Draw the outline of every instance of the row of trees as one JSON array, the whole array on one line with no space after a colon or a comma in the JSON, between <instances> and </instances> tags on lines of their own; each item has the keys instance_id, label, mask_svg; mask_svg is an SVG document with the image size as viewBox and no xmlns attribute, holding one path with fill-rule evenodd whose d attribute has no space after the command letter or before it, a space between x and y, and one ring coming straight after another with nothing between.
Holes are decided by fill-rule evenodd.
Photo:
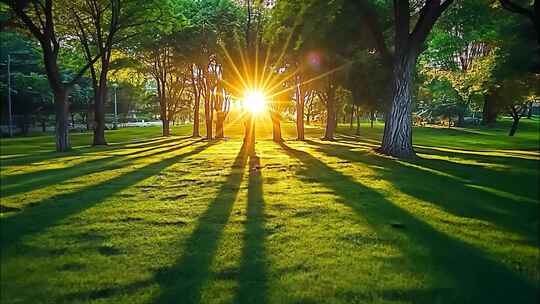
<instances>
[{"instance_id":1,"label":"row of trees","mask_svg":"<svg viewBox=\"0 0 540 304\"><path fill-rule=\"evenodd\" d=\"M28 33L38 42L56 111L57 151L69 149L68 122L70 97L86 79L92 93L91 100L95 123L93 145L105 145L105 108L110 77L155 94L165 137L170 134L170 121L193 121L193 136L200 136L200 116L204 117L207 139L224 137L224 124L233 100L241 98L245 90L260 89L270 96L269 110L274 129L274 140L281 141L280 122L286 112L296 117L298 139L304 140L304 123L317 116L325 121L325 139L332 140L340 116L351 122L366 114L373 119L376 113L384 113L385 127L380 152L397 157L412 157L412 113L457 117L457 124L463 124L468 111L483 110L483 122L491 124L498 113L507 113L514 117L513 135L520 117L538 95L539 81L538 0L528 7L530 1L461 0L375 1L366 0L314 1L212 0L79 0L75 1L49 0L4 1L2 28Z\"/></svg>"}]
</instances>

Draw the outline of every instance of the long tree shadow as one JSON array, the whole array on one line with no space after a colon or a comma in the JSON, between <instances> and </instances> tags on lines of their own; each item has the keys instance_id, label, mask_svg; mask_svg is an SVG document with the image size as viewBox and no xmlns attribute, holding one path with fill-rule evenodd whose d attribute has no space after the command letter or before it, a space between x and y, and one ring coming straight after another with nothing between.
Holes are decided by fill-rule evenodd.
<instances>
[{"instance_id":1,"label":"long tree shadow","mask_svg":"<svg viewBox=\"0 0 540 304\"><path fill-rule=\"evenodd\" d=\"M248 187L247 220L245 227L245 232L242 253L239 277L239 286L234 303L258 303L263 304L268 302L267 295L267 261L265 244L266 234L265 225L266 221L264 211L263 182L260 170L251 164L258 164L258 157L255 155L250 155L250 167Z\"/></svg>"},{"instance_id":2,"label":"long tree shadow","mask_svg":"<svg viewBox=\"0 0 540 304\"><path fill-rule=\"evenodd\" d=\"M161 137L139 140L111 144L103 147L88 146L77 148L73 148L72 150L64 152L59 152L53 151L33 153L29 155L16 156L3 159L0 159L0 166L4 167L22 165L26 165L31 163L72 156L81 156L90 153L105 151L111 151L128 148L129 145L136 145L136 148L144 148L158 144L162 144L173 141L178 140L178 138L168 139L164 139ZM190 137L182 137L179 139L186 139ZM2 154L5 154L3 150Z\"/></svg>"},{"instance_id":3,"label":"long tree shadow","mask_svg":"<svg viewBox=\"0 0 540 304\"><path fill-rule=\"evenodd\" d=\"M343 203L367 220L370 224L382 237L392 239L391 233L402 233L406 235L406 239L396 241L401 251L412 259L423 259L420 263L426 263L425 259L429 259L430 269L442 270L444 274L451 277L455 286L441 289L436 282L427 289L444 290L444 293L436 292L422 299L405 297L415 294L403 291L401 300L406 300L417 303L536 303L538 290L531 284L504 266L485 257L483 252L474 247L437 230L386 199L383 195L339 172L334 170L322 161L303 151L293 149L282 143L283 150L290 156L298 159L303 163L303 167L297 173L305 177L307 181L314 181L322 184L332 190L343 199ZM401 230L388 230L388 222L394 220L403 223L406 228ZM428 250L428 256L420 256L413 248L411 242ZM387 293L381 290L380 295L385 297ZM393 298L396 292L391 292ZM441 284L445 284L443 279Z\"/></svg>"},{"instance_id":4,"label":"long tree shadow","mask_svg":"<svg viewBox=\"0 0 540 304\"><path fill-rule=\"evenodd\" d=\"M19 243L23 237L33 234L41 232L68 217L88 209L105 200L114 194L158 173L164 169L174 164L181 159L197 154L209 147L212 143L199 146L190 151L156 162L98 184L87 187L76 192L64 194L60 194L44 200L33 207L24 209L20 212L9 217L5 218L0 221L0 243L2 252L7 249Z\"/></svg>"},{"instance_id":5,"label":"long tree shadow","mask_svg":"<svg viewBox=\"0 0 540 304\"><path fill-rule=\"evenodd\" d=\"M188 146L201 140L194 141L184 145L178 146L184 141L179 141L161 145L155 145L151 147L119 155L115 155L79 163L70 167L50 169L5 177L0 180L2 186L1 197L6 198L20 193L32 191L75 178L124 166L138 159L151 156L162 153L165 153ZM156 151L155 153L143 154L150 151L169 148L170 149ZM139 155L141 156L129 157L134 155ZM15 186L9 187L12 183Z\"/></svg>"},{"instance_id":6,"label":"long tree shadow","mask_svg":"<svg viewBox=\"0 0 540 304\"><path fill-rule=\"evenodd\" d=\"M516 201L493 192L481 190L468 185L479 183L487 187L494 187L494 182L489 182L490 178L495 179L506 173L499 172L482 172L481 168L465 166L439 160L425 159L418 159L402 163L393 161L368 153L360 153L343 146L312 141L307 141L319 151L327 155L355 162L360 162L375 168L384 168L384 170L375 169L382 178L389 181L402 192L441 207L446 211L458 216L474 218L487 221L510 231L518 233L527 238L529 243L538 244L535 222L539 206L531 201ZM452 189L452 193L446 193L444 189ZM514 194L516 190L504 189ZM496 178L492 174L499 174ZM533 189L537 186L529 185ZM481 172L479 177L477 170ZM460 178L454 178L455 174Z\"/></svg>"},{"instance_id":7,"label":"long tree shadow","mask_svg":"<svg viewBox=\"0 0 540 304\"><path fill-rule=\"evenodd\" d=\"M232 208L237 196L244 173L244 169L247 161L247 145L244 144L235 159L230 174L219 190L214 200L210 203L208 208L200 217L194 231L187 241L183 251L183 255L172 267L160 271L154 276L161 288L161 292L154 302L159 303L200 303L201 289L210 276L210 269L213 258L217 249L219 240L228 221Z\"/></svg>"}]
</instances>

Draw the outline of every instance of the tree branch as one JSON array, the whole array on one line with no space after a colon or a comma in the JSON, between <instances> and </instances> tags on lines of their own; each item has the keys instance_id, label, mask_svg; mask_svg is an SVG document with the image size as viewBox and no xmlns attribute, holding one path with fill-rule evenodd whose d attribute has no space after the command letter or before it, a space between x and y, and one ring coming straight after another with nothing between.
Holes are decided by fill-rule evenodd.
<instances>
[{"instance_id":1,"label":"tree branch","mask_svg":"<svg viewBox=\"0 0 540 304\"><path fill-rule=\"evenodd\" d=\"M101 54L98 54L98 55L84 66L76 75L71 81L66 84L66 87L70 87L74 85L84 74L90 67L92 65L101 57Z\"/></svg>"}]
</instances>

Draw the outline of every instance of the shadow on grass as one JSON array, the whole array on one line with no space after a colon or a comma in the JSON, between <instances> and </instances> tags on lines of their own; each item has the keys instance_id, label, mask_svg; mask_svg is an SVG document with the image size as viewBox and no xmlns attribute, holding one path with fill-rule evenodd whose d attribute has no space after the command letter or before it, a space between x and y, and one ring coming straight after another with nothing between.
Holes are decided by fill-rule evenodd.
<instances>
[{"instance_id":1,"label":"shadow on grass","mask_svg":"<svg viewBox=\"0 0 540 304\"><path fill-rule=\"evenodd\" d=\"M162 143L151 145L151 147L120 155L115 155L88 161L64 168L47 169L35 172L7 176L0 180L2 187L1 192L3 199L20 193L33 191L39 189L68 180L82 176L122 167L138 159L151 156L162 153L165 153L188 146L197 141L180 146L177 146L185 140L168 140L166 145ZM154 153L142 154L154 150L168 148L170 149L157 151ZM134 157L128 157L135 155L143 154L142 155Z\"/></svg>"},{"instance_id":2,"label":"shadow on grass","mask_svg":"<svg viewBox=\"0 0 540 304\"><path fill-rule=\"evenodd\" d=\"M444 288L444 293L426 293L426 298L416 299L416 293L410 293L405 290L398 292L394 291L389 294L387 300L395 300L398 293L399 299L419 303L536 303L537 291L534 286L503 266L485 257L481 251L461 241L434 229L429 225L387 200L383 195L356 181L334 170L322 161L303 151L293 149L282 143L283 150L290 156L299 159L303 164L303 168L296 173L305 177L305 182L314 181L320 183L333 191L342 198L344 203L361 216L366 219L381 236L391 238L391 234L404 233L407 241L398 241L398 245L402 252L413 260L429 258L430 269L442 270L445 276L452 278L453 285L448 290ZM395 221L403 223L406 228L402 230L395 230L391 231L387 228L389 221ZM429 256L420 256L414 251L413 244L429 250ZM429 289L440 289L435 276L435 281ZM379 294L384 298L388 295L382 290ZM447 285L443 277L440 285ZM346 295L347 299L353 295Z\"/></svg>"},{"instance_id":3,"label":"shadow on grass","mask_svg":"<svg viewBox=\"0 0 540 304\"><path fill-rule=\"evenodd\" d=\"M231 172L206 211L200 216L196 228L187 241L183 251L184 255L170 268L159 271L155 276L155 280L161 287L161 294L155 299L154 303L199 303L201 298L201 288L209 278L211 264L224 228L228 221L232 208L237 196L244 173L247 160L247 146L243 145L232 166Z\"/></svg>"},{"instance_id":4,"label":"shadow on grass","mask_svg":"<svg viewBox=\"0 0 540 304\"><path fill-rule=\"evenodd\" d=\"M70 151L64 152L48 151L50 152L33 153L30 155L16 156L0 160L0 164L2 167L22 165L26 165L35 162L46 161L52 159L71 156L82 156L88 153L107 151L112 151L120 149L143 148L156 145L157 144L162 144L175 141L179 139L186 139L190 137L184 137L168 139L164 139L160 137L155 138L117 143L116 143L105 146L87 146L79 148L74 148ZM135 147L126 147L130 145L138 145Z\"/></svg>"},{"instance_id":5,"label":"shadow on grass","mask_svg":"<svg viewBox=\"0 0 540 304\"><path fill-rule=\"evenodd\" d=\"M266 221L264 213L263 182L261 172L258 168L250 168L248 187L247 220L245 228L239 278L239 285L234 303L257 303L262 304L267 303L267 261L265 244L266 234L265 225ZM258 159L256 156L250 159Z\"/></svg>"},{"instance_id":6,"label":"shadow on grass","mask_svg":"<svg viewBox=\"0 0 540 304\"><path fill-rule=\"evenodd\" d=\"M538 199L533 192L537 188L534 176L519 175L472 166L442 160L426 159L419 158L415 160L397 162L368 153L360 153L349 148L335 144L328 144L312 141L306 141L319 151L327 155L356 162L360 162L384 169L375 169L382 178L390 182L402 192L440 207L446 211L461 217L468 217L486 221L509 231L515 232L527 238L530 244L538 245L536 221L539 208L538 204L530 201ZM510 199L509 195L522 195L524 186L529 188L524 193L529 195L528 200ZM508 192L507 196L501 196L501 192ZM458 179L443 175L448 173ZM482 185L486 190L473 186ZM499 188L490 191L494 186ZM521 179L519 184L514 182Z\"/></svg>"},{"instance_id":7,"label":"shadow on grass","mask_svg":"<svg viewBox=\"0 0 540 304\"><path fill-rule=\"evenodd\" d=\"M2 251L3 251L20 242L23 237L43 231L68 217L81 212L98 204L114 194L156 174L180 160L204 151L211 143L196 147L192 150L145 166L98 184L84 188L76 192L64 194L60 194L47 199L30 208L26 208L19 213L15 214L0 221L0 242ZM175 150L179 147L170 150Z\"/></svg>"}]
</instances>

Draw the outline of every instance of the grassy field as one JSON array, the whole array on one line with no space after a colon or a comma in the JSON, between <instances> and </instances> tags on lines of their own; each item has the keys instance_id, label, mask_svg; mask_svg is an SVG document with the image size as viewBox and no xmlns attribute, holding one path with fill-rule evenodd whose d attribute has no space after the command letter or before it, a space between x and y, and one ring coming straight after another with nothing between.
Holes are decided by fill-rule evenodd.
<instances>
[{"instance_id":1,"label":"grassy field","mask_svg":"<svg viewBox=\"0 0 540 304\"><path fill-rule=\"evenodd\" d=\"M108 132L109 147L89 147L91 134L73 134L73 152L55 154L52 136L1 139L0 167L1 303L417 303L536 303L540 284L539 203L539 119L523 119L515 138L506 137L508 120L495 129L462 129L416 128L414 132L418 159L407 161L393 160L373 153L383 129L379 123L372 129L362 126L360 137L343 125L335 142L320 141L321 128L307 128L307 142L294 141L294 126L284 125L285 142L281 145L269 141L271 128L260 122L256 150L260 166L252 166L258 159L248 156L242 144L240 126L227 128L228 140L211 141L189 138L190 126L174 127L172 137L162 138L158 127L124 129Z\"/></svg>"}]
</instances>

